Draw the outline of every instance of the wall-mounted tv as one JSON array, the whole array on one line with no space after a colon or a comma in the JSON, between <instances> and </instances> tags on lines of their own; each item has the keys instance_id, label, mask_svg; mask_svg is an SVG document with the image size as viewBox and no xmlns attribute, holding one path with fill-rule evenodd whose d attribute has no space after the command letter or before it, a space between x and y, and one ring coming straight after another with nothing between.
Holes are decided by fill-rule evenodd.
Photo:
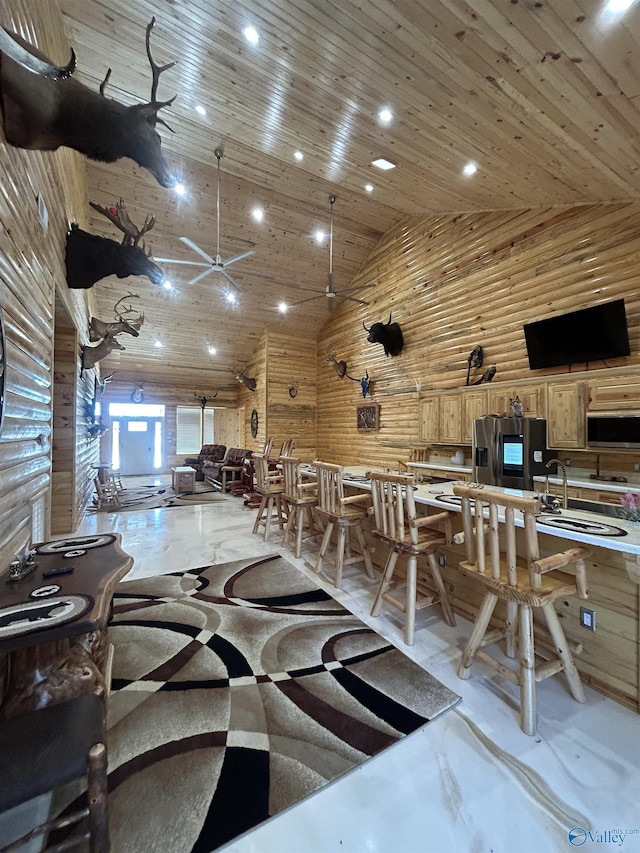
<instances>
[{"instance_id":1,"label":"wall-mounted tv","mask_svg":"<svg viewBox=\"0 0 640 853\"><path fill-rule=\"evenodd\" d=\"M536 369L598 361L630 355L630 350L624 299L613 301L523 325L530 369Z\"/></svg>"}]
</instances>

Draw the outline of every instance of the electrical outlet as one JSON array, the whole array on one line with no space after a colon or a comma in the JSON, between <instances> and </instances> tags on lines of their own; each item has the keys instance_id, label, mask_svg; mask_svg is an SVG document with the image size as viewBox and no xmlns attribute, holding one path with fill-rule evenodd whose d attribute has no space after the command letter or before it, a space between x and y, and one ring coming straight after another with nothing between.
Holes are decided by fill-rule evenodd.
<instances>
[{"instance_id":1,"label":"electrical outlet","mask_svg":"<svg viewBox=\"0 0 640 853\"><path fill-rule=\"evenodd\" d=\"M439 566L441 567L445 567L446 565L446 555L444 554L439 554L438 558Z\"/></svg>"},{"instance_id":2,"label":"electrical outlet","mask_svg":"<svg viewBox=\"0 0 640 853\"><path fill-rule=\"evenodd\" d=\"M592 631L596 631L596 611L582 606L580 608L580 625L585 628Z\"/></svg>"}]
</instances>

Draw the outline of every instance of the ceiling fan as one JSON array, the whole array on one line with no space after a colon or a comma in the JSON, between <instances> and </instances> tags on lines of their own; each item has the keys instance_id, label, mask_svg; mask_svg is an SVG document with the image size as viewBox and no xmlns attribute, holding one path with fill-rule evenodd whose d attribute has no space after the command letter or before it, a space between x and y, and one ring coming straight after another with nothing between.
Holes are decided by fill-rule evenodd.
<instances>
[{"instance_id":1,"label":"ceiling fan","mask_svg":"<svg viewBox=\"0 0 640 853\"><path fill-rule=\"evenodd\" d=\"M216 254L213 258L186 236L178 238L208 262L207 263L170 258L154 258L158 263L172 263L204 267L204 271L200 273L187 283L195 284L212 272L220 272L236 289L238 285L228 272L227 268L238 261L254 254L253 250L246 251L224 261L220 254L220 161L223 155L223 148L217 148L213 151L217 159L217 187L216 210Z\"/></svg>"},{"instance_id":2,"label":"ceiling fan","mask_svg":"<svg viewBox=\"0 0 640 853\"><path fill-rule=\"evenodd\" d=\"M297 305L326 296L330 301L331 306L332 300L337 296L342 299L355 302L364 305L369 305L366 301L349 295L352 291L375 287L374 283L358 285L348 288L336 290L333 285L333 206L336 200L336 196L330 195L329 199L331 207L330 210L330 231L329 250L330 260L327 286L324 291L314 296L303 299L291 304Z\"/></svg>"}]
</instances>

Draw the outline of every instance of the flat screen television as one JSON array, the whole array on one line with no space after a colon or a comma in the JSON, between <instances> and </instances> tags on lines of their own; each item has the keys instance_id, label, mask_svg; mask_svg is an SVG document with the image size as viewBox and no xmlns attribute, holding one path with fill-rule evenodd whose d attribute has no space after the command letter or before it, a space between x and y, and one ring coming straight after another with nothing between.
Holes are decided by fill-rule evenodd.
<instances>
[{"instance_id":1,"label":"flat screen television","mask_svg":"<svg viewBox=\"0 0 640 853\"><path fill-rule=\"evenodd\" d=\"M530 369L536 369L598 361L630 355L630 350L624 299L613 301L523 325Z\"/></svg>"}]
</instances>

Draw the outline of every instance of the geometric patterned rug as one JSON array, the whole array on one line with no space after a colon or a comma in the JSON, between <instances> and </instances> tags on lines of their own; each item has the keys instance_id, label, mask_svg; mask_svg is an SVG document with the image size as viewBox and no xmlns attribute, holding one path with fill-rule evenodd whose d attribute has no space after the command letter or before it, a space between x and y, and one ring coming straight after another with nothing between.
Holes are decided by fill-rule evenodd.
<instances>
[{"instance_id":1,"label":"geometric patterned rug","mask_svg":"<svg viewBox=\"0 0 640 853\"><path fill-rule=\"evenodd\" d=\"M113 690L108 702L109 818L112 849L121 853L208 853L324 786L457 704L459 697L365 625L279 555L258 559L254 558L122 583L117 588L108 639L114 643Z\"/></svg>"},{"instance_id":2,"label":"geometric patterned rug","mask_svg":"<svg viewBox=\"0 0 640 853\"><path fill-rule=\"evenodd\" d=\"M155 485L135 487L127 487L118 492L118 504L108 503L99 508L96 502L87 508L89 512L123 512L133 510L140 510L189 506L226 500L219 491L204 484L197 483L195 491L177 493L169 486L161 486Z\"/></svg>"}]
</instances>

